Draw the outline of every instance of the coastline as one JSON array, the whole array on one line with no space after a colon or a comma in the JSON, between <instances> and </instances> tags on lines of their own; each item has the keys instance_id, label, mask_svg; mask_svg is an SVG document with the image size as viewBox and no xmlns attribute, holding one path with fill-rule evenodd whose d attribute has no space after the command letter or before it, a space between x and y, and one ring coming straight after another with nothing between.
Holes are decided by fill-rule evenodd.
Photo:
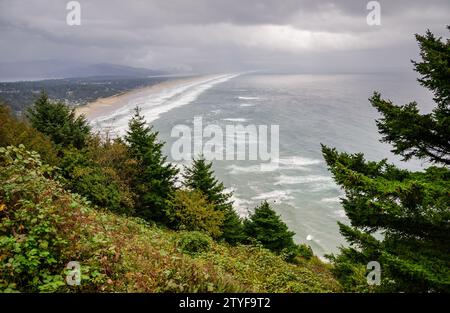
<instances>
[{"instance_id":1,"label":"coastline","mask_svg":"<svg viewBox=\"0 0 450 313\"><path fill-rule=\"evenodd\" d=\"M138 97L147 96L172 88L185 84L203 80L209 77L214 77L214 75L200 75L187 78L175 78L152 85L130 90L119 94L103 98L99 98L96 100L76 108L75 112L77 116L84 115L89 120L110 114L110 113L115 111L128 104L132 100Z\"/></svg>"}]
</instances>

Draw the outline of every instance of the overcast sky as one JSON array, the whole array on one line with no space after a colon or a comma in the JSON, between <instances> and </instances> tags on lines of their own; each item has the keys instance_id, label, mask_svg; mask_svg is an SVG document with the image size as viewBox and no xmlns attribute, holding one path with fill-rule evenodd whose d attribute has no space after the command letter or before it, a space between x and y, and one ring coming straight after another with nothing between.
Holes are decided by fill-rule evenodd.
<instances>
[{"instance_id":1,"label":"overcast sky","mask_svg":"<svg viewBox=\"0 0 450 313\"><path fill-rule=\"evenodd\" d=\"M306 71L358 71L411 69L409 59L417 57L418 52L413 33L422 33L428 28L437 34L448 37L445 25L450 24L450 0L381 0L381 26L369 26L366 21L368 1L350 0L321 1L315 0L180 0L81 0L81 26L69 26L66 22L66 0L0 0L0 62L17 62L37 60L56 60L67 62L99 63L104 62L158 69L174 68L197 71L225 71L267 69L286 69Z\"/></svg>"}]
</instances>

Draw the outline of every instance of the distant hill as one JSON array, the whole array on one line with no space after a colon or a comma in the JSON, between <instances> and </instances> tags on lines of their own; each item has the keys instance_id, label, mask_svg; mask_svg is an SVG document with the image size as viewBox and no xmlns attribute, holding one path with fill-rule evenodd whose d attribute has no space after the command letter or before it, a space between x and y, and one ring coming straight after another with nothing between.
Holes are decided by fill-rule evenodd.
<instances>
[{"instance_id":1,"label":"distant hill","mask_svg":"<svg viewBox=\"0 0 450 313\"><path fill-rule=\"evenodd\" d=\"M42 60L38 61L34 61L7 63L0 63L0 81L35 80L62 78L85 77L113 76L114 77L143 77L165 75L168 73L162 71L107 63L89 64L76 63L72 62L65 62L58 60Z\"/></svg>"},{"instance_id":2,"label":"distant hill","mask_svg":"<svg viewBox=\"0 0 450 313\"><path fill-rule=\"evenodd\" d=\"M142 68L138 68L121 65L106 63L101 63L97 64L89 65L82 67L76 68L70 73L65 74L71 74L71 76L64 76L67 77L93 77L102 76L125 77L145 77L163 75L167 74L166 72L153 70Z\"/></svg>"}]
</instances>

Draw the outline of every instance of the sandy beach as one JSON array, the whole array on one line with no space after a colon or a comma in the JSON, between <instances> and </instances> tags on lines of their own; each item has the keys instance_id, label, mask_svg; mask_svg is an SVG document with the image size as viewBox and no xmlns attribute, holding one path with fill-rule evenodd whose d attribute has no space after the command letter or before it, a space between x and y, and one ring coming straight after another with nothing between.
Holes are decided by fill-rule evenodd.
<instances>
[{"instance_id":1,"label":"sandy beach","mask_svg":"<svg viewBox=\"0 0 450 313\"><path fill-rule=\"evenodd\" d=\"M200 82L214 75L202 75L198 76L185 78L174 78L157 84L136 89L116 95L104 98L100 98L76 109L76 114L79 115L83 114L88 120L92 120L102 116L108 115L126 105L133 99L150 95L162 92L167 89L170 89L182 85Z\"/></svg>"}]
</instances>

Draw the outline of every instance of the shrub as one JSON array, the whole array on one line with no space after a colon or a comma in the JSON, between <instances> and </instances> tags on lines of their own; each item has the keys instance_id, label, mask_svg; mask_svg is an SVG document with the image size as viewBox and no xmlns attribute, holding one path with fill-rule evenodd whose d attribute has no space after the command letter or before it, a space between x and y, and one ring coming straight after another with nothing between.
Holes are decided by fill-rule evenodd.
<instances>
[{"instance_id":1,"label":"shrub","mask_svg":"<svg viewBox=\"0 0 450 313\"><path fill-rule=\"evenodd\" d=\"M221 228L224 218L224 212L216 211L211 203L208 202L201 192L197 191L177 190L171 198L166 213L171 225L177 229L193 231L203 231L215 238L219 237L221 234Z\"/></svg>"},{"instance_id":2,"label":"shrub","mask_svg":"<svg viewBox=\"0 0 450 313\"><path fill-rule=\"evenodd\" d=\"M64 269L66 265L74 255L74 251L69 251L73 241L69 240L70 236L79 236L82 232L79 224L74 224L73 208L84 205L80 200L66 193L59 184L44 177L50 175L52 168L42 164L37 153L25 151L24 146L16 147L0 148L0 291L15 291L38 292L56 291L66 286ZM94 267L85 266L83 278L89 281L90 270L96 271Z\"/></svg>"},{"instance_id":3,"label":"shrub","mask_svg":"<svg viewBox=\"0 0 450 313\"><path fill-rule=\"evenodd\" d=\"M61 160L61 168L63 176L67 179L68 186L71 190L84 196L94 204L118 213L133 213L132 209L133 203L132 198L126 186L122 186L114 179L116 176L113 169L103 168L94 162L90 157L88 151L84 150L78 150L74 148L64 149L64 155Z\"/></svg>"},{"instance_id":4,"label":"shrub","mask_svg":"<svg viewBox=\"0 0 450 313\"><path fill-rule=\"evenodd\" d=\"M28 152L23 148L9 147L0 151L0 292L14 291L27 292L47 291L68 292L74 291L101 292L298 292L339 291L340 287L331 276L327 268L307 261L301 266L286 263L282 258L261 247L223 245L213 241L208 235L200 232L176 232L153 226L140 218L120 216L105 210L93 209L79 195L66 192L60 183L51 178L52 169L42 164L36 153ZM66 273L64 269L69 261L78 261L81 266L81 286L66 286L65 281Z\"/></svg>"},{"instance_id":5,"label":"shrub","mask_svg":"<svg viewBox=\"0 0 450 313\"><path fill-rule=\"evenodd\" d=\"M10 110L7 106L0 104L0 146L6 147L7 146L18 146L22 143L27 149L38 152L45 162L52 165L56 165L58 161L56 148L51 140L32 127L25 121L20 120L12 115Z\"/></svg>"},{"instance_id":6,"label":"shrub","mask_svg":"<svg viewBox=\"0 0 450 313\"><path fill-rule=\"evenodd\" d=\"M138 171L138 162L129 156L127 145L119 138L114 140L107 138L101 138L97 135L93 135L91 139L89 140L86 153L93 162L104 169L104 172L109 174L110 178L119 184L122 190L127 190L127 192L131 194L129 186L131 185L132 179Z\"/></svg>"},{"instance_id":7,"label":"shrub","mask_svg":"<svg viewBox=\"0 0 450 313\"><path fill-rule=\"evenodd\" d=\"M184 253L195 255L204 252L208 251L210 249L211 241L210 237L205 234L201 232L195 231L191 231L193 232L188 232L183 234L179 240L177 245L180 250Z\"/></svg>"},{"instance_id":8,"label":"shrub","mask_svg":"<svg viewBox=\"0 0 450 313\"><path fill-rule=\"evenodd\" d=\"M303 244L298 245L294 244L294 245L284 248L281 252L281 257L282 255L283 259L289 262L297 263L297 258L300 257L307 260L310 260L314 255L311 247L307 245Z\"/></svg>"},{"instance_id":9,"label":"shrub","mask_svg":"<svg viewBox=\"0 0 450 313\"><path fill-rule=\"evenodd\" d=\"M304 258L309 260L310 259L314 256L312 248L308 245L304 244L301 244L296 246L297 255Z\"/></svg>"}]
</instances>

